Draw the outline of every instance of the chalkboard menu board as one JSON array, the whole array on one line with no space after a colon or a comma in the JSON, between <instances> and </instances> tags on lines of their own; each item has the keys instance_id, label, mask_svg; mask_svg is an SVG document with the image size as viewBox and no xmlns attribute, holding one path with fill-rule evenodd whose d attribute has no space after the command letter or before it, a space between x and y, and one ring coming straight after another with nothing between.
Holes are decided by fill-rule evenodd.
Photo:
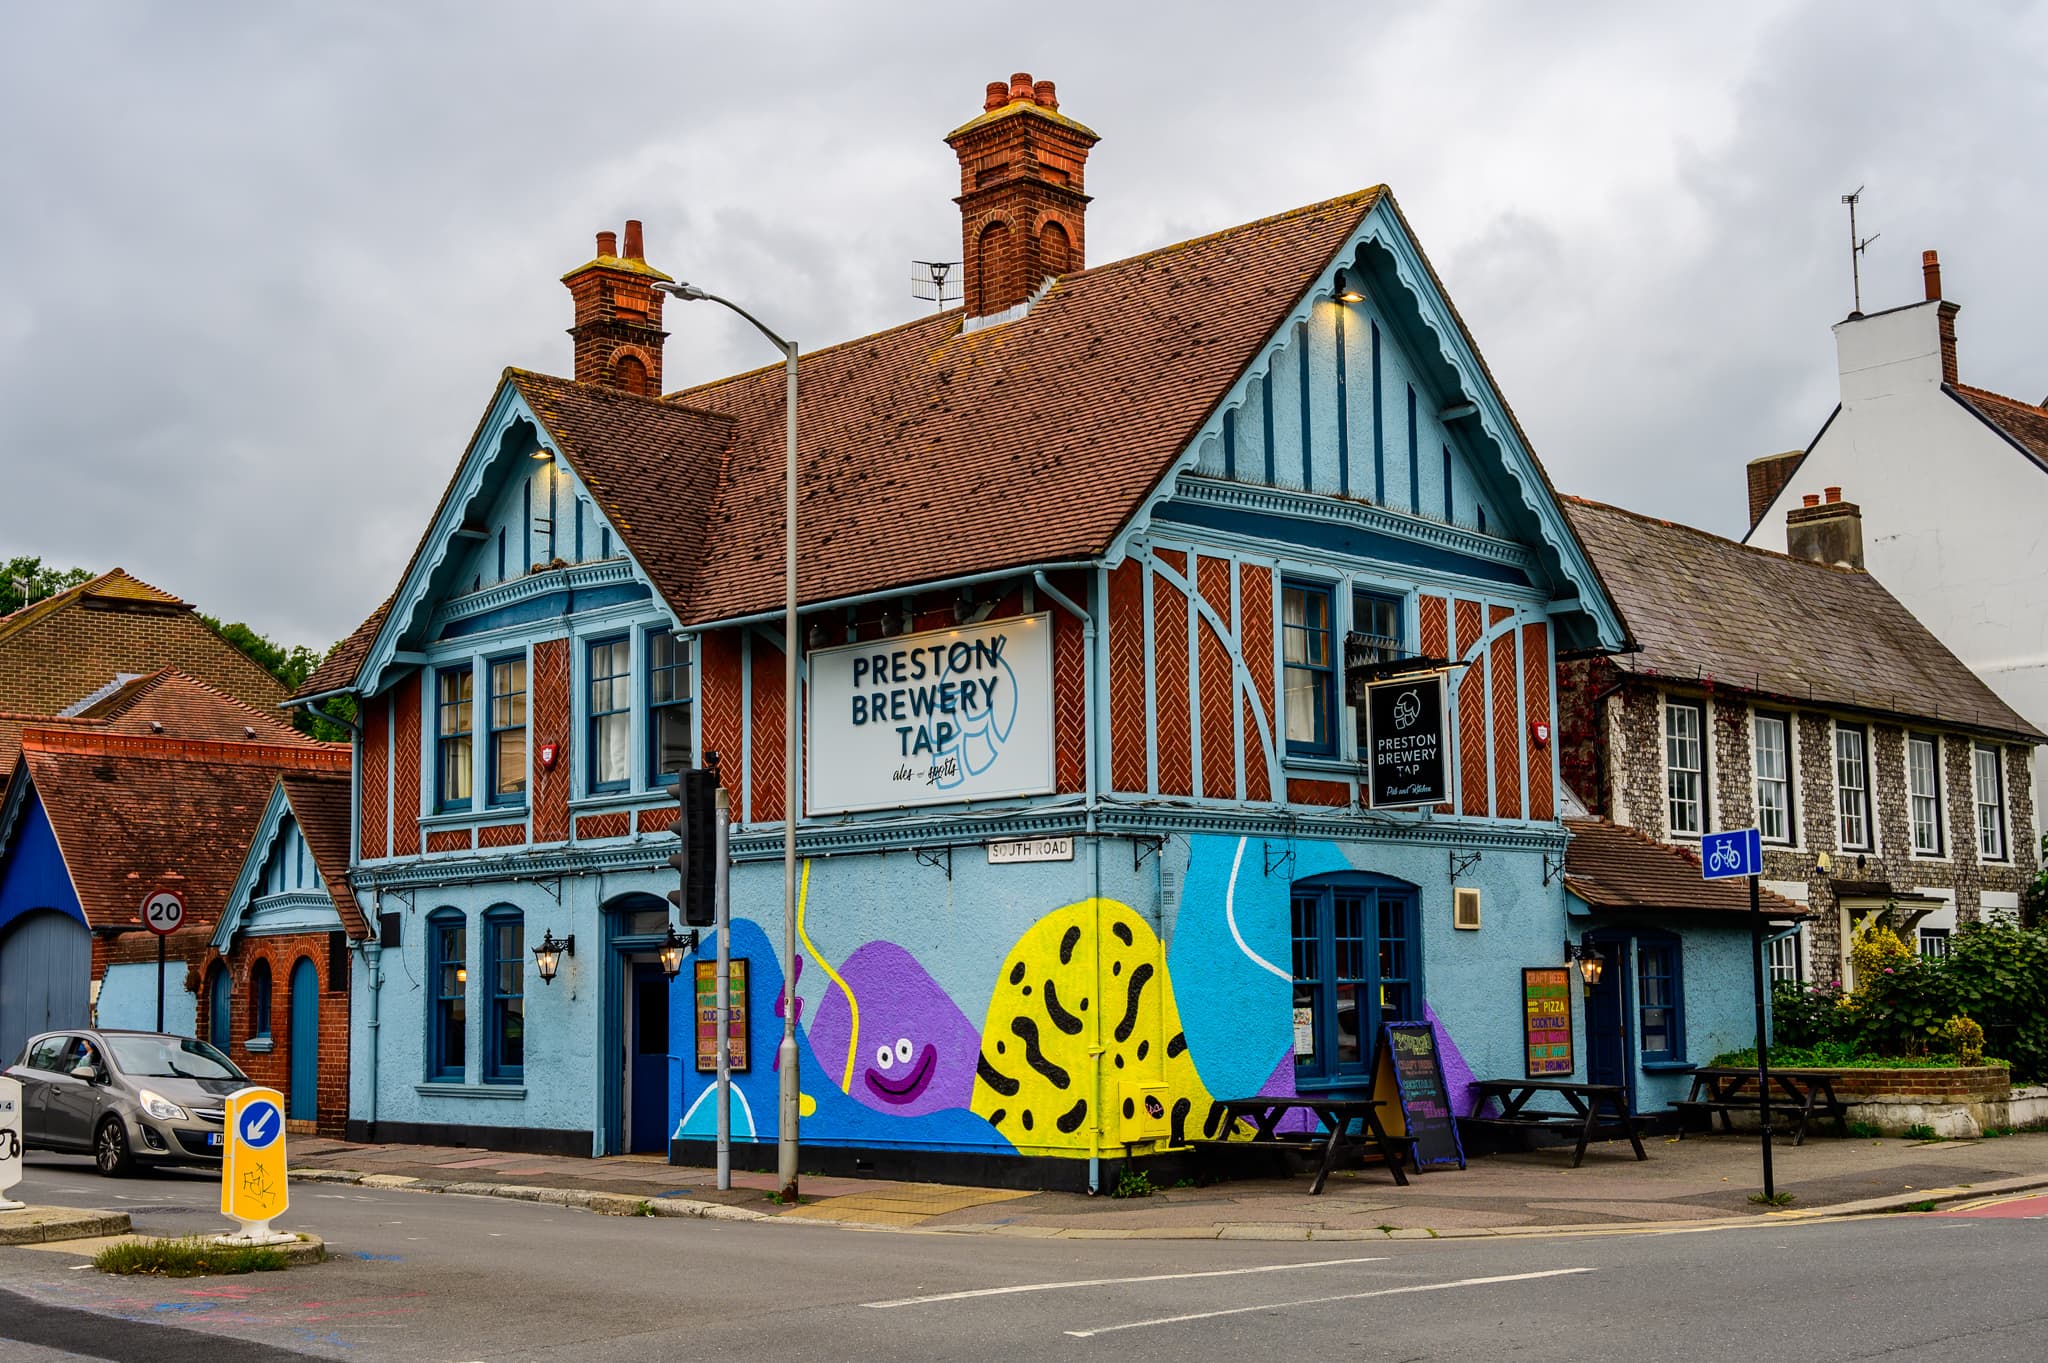
<instances>
[{"instance_id":1,"label":"chalkboard menu board","mask_svg":"<svg viewBox=\"0 0 2048 1363\"><path fill-rule=\"evenodd\" d=\"M1462 1170L1467 1165L1454 1121L1435 1031L1428 1022L1389 1022L1384 1024L1381 1060L1375 1069L1389 1075L1402 1112L1407 1135L1413 1138L1416 1166L1455 1165Z\"/></svg>"},{"instance_id":2,"label":"chalkboard menu board","mask_svg":"<svg viewBox=\"0 0 2048 1363\"><path fill-rule=\"evenodd\" d=\"M1528 1078L1569 1078L1575 1070L1571 1008L1571 974L1570 967L1525 968L1522 973L1525 1034L1525 1073Z\"/></svg>"},{"instance_id":3,"label":"chalkboard menu board","mask_svg":"<svg viewBox=\"0 0 2048 1363\"><path fill-rule=\"evenodd\" d=\"M716 961L707 959L695 962L696 1069L700 1073L715 1073L717 1066L717 1026ZM729 1004L731 1011L728 1027L730 1071L735 1074L749 1071L748 1034L748 962L743 958L729 960Z\"/></svg>"}]
</instances>

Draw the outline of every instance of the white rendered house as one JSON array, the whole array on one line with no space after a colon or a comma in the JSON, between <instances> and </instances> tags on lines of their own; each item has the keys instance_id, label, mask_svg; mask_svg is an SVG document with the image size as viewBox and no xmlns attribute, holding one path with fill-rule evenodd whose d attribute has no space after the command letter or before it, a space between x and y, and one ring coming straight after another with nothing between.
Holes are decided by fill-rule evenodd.
<instances>
[{"instance_id":1,"label":"white rendered house","mask_svg":"<svg viewBox=\"0 0 2048 1363\"><path fill-rule=\"evenodd\" d=\"M1807 449L1754 460L1748 470L1751 545L1866 567L1999 696L2037 727L2048 729L2048 408L1965 385L1958 378L1954 321L1959 306L1942 299L1938 258L1923 252L1924 301L1874 314L1853 314L1835 326L1840 375L1840 403Z\"/></svg>"}]
</instances>

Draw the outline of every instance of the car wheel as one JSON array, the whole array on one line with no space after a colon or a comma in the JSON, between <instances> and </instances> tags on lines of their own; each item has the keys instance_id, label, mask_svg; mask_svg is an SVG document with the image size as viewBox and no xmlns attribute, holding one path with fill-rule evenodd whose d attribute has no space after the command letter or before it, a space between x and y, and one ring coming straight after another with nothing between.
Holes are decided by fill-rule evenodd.
<instances>
[{"instance_id":1,"label":"car wheel","mask_svg":"<svg viewBox=\"0 0 2048 1363\"><path fill-rule=\"evenodd\" d=\"M108 1177L123 1177L132 1171L134 1163L123 1123L116 1117L111 1117L100 1125L95 1139L94 1158L99 1174Z\"/></svg>"}]
</instances>

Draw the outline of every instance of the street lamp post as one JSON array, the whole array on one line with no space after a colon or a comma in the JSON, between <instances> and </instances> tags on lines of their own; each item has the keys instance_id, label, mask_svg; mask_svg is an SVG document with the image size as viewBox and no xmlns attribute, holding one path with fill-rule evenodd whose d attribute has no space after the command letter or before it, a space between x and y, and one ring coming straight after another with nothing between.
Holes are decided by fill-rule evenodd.
<instances>
[{"instance_id":1,"label":"street lamp post","mask_svg":"<svg viewBox=\"0 0 2048 1363\"><path fill-rule=\"evenodd\" d=\"M784 339L738 304L688 283L656 283L654 287L681 300L717 302L749 322L784 355L786 385L784 682L785 797L783 854L784 894L783 898L785 995L782 1037L778 1053L779 1102L778 1172L783 1200L793 1202L797 1196L799 1098L795 987L797 950L795 825L802 794L799 769L797 651L800 639L797 610L797 450L798 344Z\"/></svg>"}]
</instances>

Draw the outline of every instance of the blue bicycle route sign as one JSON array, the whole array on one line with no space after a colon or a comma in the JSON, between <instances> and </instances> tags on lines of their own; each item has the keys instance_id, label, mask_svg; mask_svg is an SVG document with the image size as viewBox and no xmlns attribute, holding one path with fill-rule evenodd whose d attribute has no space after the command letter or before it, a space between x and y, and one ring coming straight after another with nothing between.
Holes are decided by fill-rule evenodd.
<instances>
[{"instance_id":1,"label":"blue bicycle route sign","mask_svg":"<svg viewBox=\"0 0 2048 1363\"><path fill-rule=\"evenodd\" d=\"M1761 833L1755 828L1708 833L1703 837L1701 847L1702 874L1705 880L1761 875L1762 869Z\"/></svg>"}]
</instances>

